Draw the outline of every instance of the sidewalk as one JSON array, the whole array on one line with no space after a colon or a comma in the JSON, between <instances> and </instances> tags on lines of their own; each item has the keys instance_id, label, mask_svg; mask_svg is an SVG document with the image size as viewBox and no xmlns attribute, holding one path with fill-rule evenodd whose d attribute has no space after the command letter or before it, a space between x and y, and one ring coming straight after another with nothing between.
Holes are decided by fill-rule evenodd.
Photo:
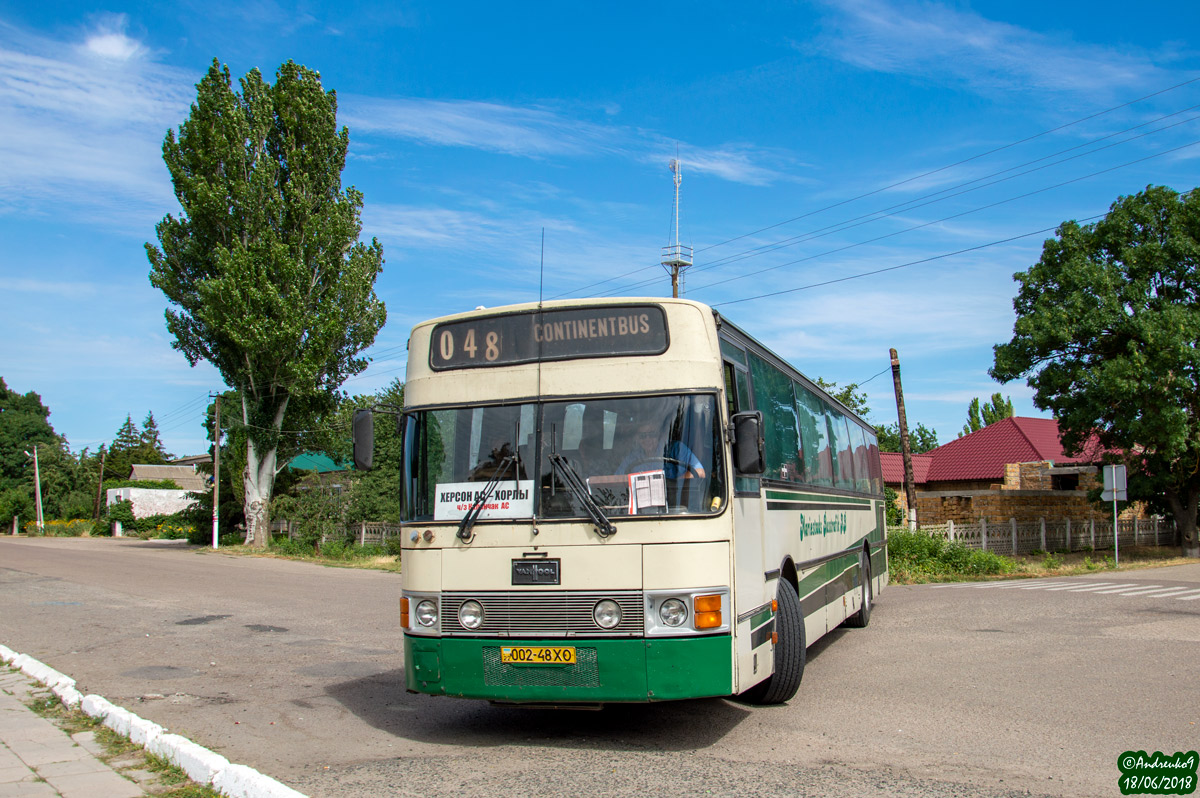
<instances>
[{"instance_id":1,"label":"sidewalk","mask_svg":"<svg viewBox=\"0 0 1200 798\"><path fill-rule=\"evenodd\" d=\"M93 731L70 735L50 721L39 716L25 704L32 698L53 694L21 673L0 668L0 798L99 798L138 798L152 794L119 774L99 758L105 751L95 740Z\"/></svg>"}]
</instances>

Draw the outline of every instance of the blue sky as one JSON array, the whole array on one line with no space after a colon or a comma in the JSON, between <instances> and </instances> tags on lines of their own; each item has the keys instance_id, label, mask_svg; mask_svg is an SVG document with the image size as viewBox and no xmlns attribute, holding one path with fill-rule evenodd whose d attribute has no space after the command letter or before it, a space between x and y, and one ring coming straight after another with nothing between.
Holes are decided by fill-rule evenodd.
<instances>
[{"instance_id":1,"label":"blue sky","mask_svg":"<svg viewBox=\"0 0 1200 798\"><path fill-rule=\"evenodd\" d=\"M74 450L110 441L128 413L138 423L153 410L172 453L203 452L202 412L221 379L207 364L192 369L171 344L162 319L166 299L148 284L144 247L163 215L178 212L160 150L163 136L185 118L198 81L214 56L239 76L256 67L269 76L288 58L316 69L339 97L339 121L351 130L350 158L342 181L365 192L364 237L381 241L387 262L376 286L390 317L371 350L372 366L344 386L352 393L373 392L404 373L405 341L413 323L452 311L537 299L541 233L545 230L545 296L668 295L671 287L658 259L669 238L673 187L667 161L682 159L682 239L697 250L685 295L711 304L811 376L864 383L876 422L895 421L887 349L900 352L909 420L933 427L945 443L963 426L969 399L1003 390L1021 415L1039 415L1023 382L1000 387L987 376L993 345L1011 336L1013 275L1036 261L1048 227L1104 213L1115 198L1157 183L1188 191L1200 182L1200 80L1200 56L1194 38L1200 19L1195 3L858 2L589 4L180 2L98 5L0 1L0 374L15 391L38 391Z\"/></svg>"}]
</instances>

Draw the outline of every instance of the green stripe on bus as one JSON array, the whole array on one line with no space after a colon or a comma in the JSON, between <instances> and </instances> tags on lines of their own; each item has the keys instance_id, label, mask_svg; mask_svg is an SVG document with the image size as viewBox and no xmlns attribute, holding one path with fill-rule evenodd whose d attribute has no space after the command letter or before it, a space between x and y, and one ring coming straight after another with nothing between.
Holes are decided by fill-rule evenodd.
<instances>
[{"instance_id":1,"label":"green stripe on bus","mask_svg":"<svg viewBox=\"0 0 1200 798\"><path fill-rule=\"evenodd\" d=\"M834 503L838 504L871 505L873 500L829 495L791 492L767 489L766 494L766 499L809 502L825 504Z\"/></svg>"},{"instance_id":2,"label":"green stripe on bus","mask_svg":"<svg viewBox=\"0 0 1200 798\"><path fill-rule=\"evenodd\" d=\"M767 622L774 616L770 608L767 608L755 615L750 620L750 628L755 629Z\"/></svg>"}]
</instances>

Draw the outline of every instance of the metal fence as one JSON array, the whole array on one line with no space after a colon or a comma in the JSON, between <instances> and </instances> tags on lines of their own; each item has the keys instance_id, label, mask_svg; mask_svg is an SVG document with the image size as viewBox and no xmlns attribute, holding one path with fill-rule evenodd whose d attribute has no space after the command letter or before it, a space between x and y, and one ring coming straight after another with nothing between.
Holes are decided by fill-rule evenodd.
<instances>
[{"instance_id":1,"label":"metal fence","mask_svg":"<svg viewBox=\"0 0 1200 798\"><path fill-rule=\"evenodd\" d=\"M1027 554L1036 551L1074 551L1113 548L1113 521L1082 520L1042 518L1035 522L1017 522L1015 518L1003 523L984 519L969 523L949 522L943 525L922 526L921 531L933 535L940 535L969 547L1006 555ZM1180 545L1173 519L1152 518L1143 519L1118 520L1119 545L1150 545L1157 546Z\"/></svg>"},{"instance_id":2,"label":"metal fence","mask_svg":"<svg viewBox=\"0 0 1200 798\"><path fill-rule=\"evenodd\" d=\"M402 533L400 524L381 522L361 522L346 526L343 538L354 539L359 545L374 544L383 545L388 539L397 537ZM298 523L282 520L272 522L272 532L286 532L289 538L294 538L298 530ZM322 536L322 543L327 542L335 536L327 534Z\"/></svg>"}]
</instances>

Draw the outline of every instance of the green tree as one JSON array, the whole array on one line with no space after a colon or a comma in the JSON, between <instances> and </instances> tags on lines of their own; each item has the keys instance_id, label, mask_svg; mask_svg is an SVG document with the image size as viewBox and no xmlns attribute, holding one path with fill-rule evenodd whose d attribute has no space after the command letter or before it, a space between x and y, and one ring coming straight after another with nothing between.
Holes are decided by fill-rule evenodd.
<instances>
[{"instance_id":1,"label":"green tree","mask_svg":"<svg viewBox=\"0 0 1200 798\"><path fill-rule=\"evenodd\" d=\"M183 215L165 217L156 228L160 248L147 244L151 281L172 302L165 315L175 346L194 365L203 359L213 364L240 398L239 414L246 433L246 462L242 477L248 538L257 546L267 545L266 511L282 461L277 457L286 419L289 429L305 429L335 405L338 386L367 365L359 353L371 344L387 316L373 286L384 262L381 245L360 243L362 194L340 185L350 134L336 125L336 94L324 91L318 73L289 61L280 67L272 86L254 69L240 80L240 93L233 89L229 71L215 60L201 82L188 119L165 137L163 153Z\"/></svg>"},{"instance_id":2,"label":"green tree","mask_svg":"<svg viewBox=\"0 0 1200 798\"><path fill-rule=\"evenodd\" d=\"M73 455L64 439L55 432L49 421L50 409L43 405L39 395L31 391L23 395L11 390L0 377L0 518L7 522L15 514L31 520L35 512L33 460L25 454L37 447L44 516L46 520L90 517L96 488L95 469L86 451L79 456Z\"/></svg>"},{"instance_id":3,"label":"green tree","mask_svg":"<svg viewBox=\"0 0 1200 798\"><path fill-rule=\"evenodd\" d=\"M871 412L867 402L866 393L858 391L859 385L855 383L849 383L845 386L840 388L835 382L828 382L818 377L816 381L817 385L838 401L861 417L866 418Z\"/></svg>"},{"instance_id":4,"label":"green tree","mask_svg":"<svg viewBox=\"0 0 1200 798\"><path fill-rule=\"evenodd\" d=\"M1014 277L1020 285L1013 304L1017 317L1011 342L996 346L992 376L1003 383L1023 376L1034 390L1034 404L1055 414L1067 450L1077 452L1093 440L1108 451L1119 452L1130 469L1130 495L1169 509L1182 535L1184 555L1200 556L1196 521L1200 507L1200 301L1200 190L1181 194L1160 185L1117 200L1103 219L1091 225L1063 222L1054 238L1046 241L1039 262Z\"/></svg>"},{"instance_id":5,"label":"green tree","mask_svg":"<svg viewBox=\"0 0 1200 798\"><path fill-rule=\"evenodd\" d=\"M998 392L993 394L989 402L981 404L978 397L973 398L968 408L968 420L958 438L977 431L986 426L1014 415L1014 409L1011 397L1006 399Z\"/></svg>"},{"instance_id":6,"label":"green tree","mask_svg":"<svg viewBox=\"0 0 1200 798\"><path fill-rule=\"evenodd\" d=\"M159 429L152 412L148 412L147 416L143 423L140 434L140 441L144 459L139 462L147 464L164 464L171 460L173 456L165 450Z\"/></svg>"},{"instance_id":7,"label":"green tree","mask_svg":"<svg viewBox=\"0 0 1200 798\"><path fill-rule=\"evenodd\" d=\"M927 427L922 423L918 422L916 429L909 429L909 436L910 452L915 453L925 453L939 446L936 430ZM900 452L901 448L898 422L888 425L877 425L875 428L881 452Z\"/></svg>"},{"instance_id":8,"label":"green tree","mask_svg":"<svg viewBox=\"0 0 1200 798\"><path fill-rule=\"evenodd\" d=\"M60 441L49 421L50 410L43 404L39 395L32 391L21 395L9 388L0 376L0 490L17 488L28 483L32 492L33 466L24 452L31 451L35 444L58 446Z\"/></svg>"}]
</instances>

